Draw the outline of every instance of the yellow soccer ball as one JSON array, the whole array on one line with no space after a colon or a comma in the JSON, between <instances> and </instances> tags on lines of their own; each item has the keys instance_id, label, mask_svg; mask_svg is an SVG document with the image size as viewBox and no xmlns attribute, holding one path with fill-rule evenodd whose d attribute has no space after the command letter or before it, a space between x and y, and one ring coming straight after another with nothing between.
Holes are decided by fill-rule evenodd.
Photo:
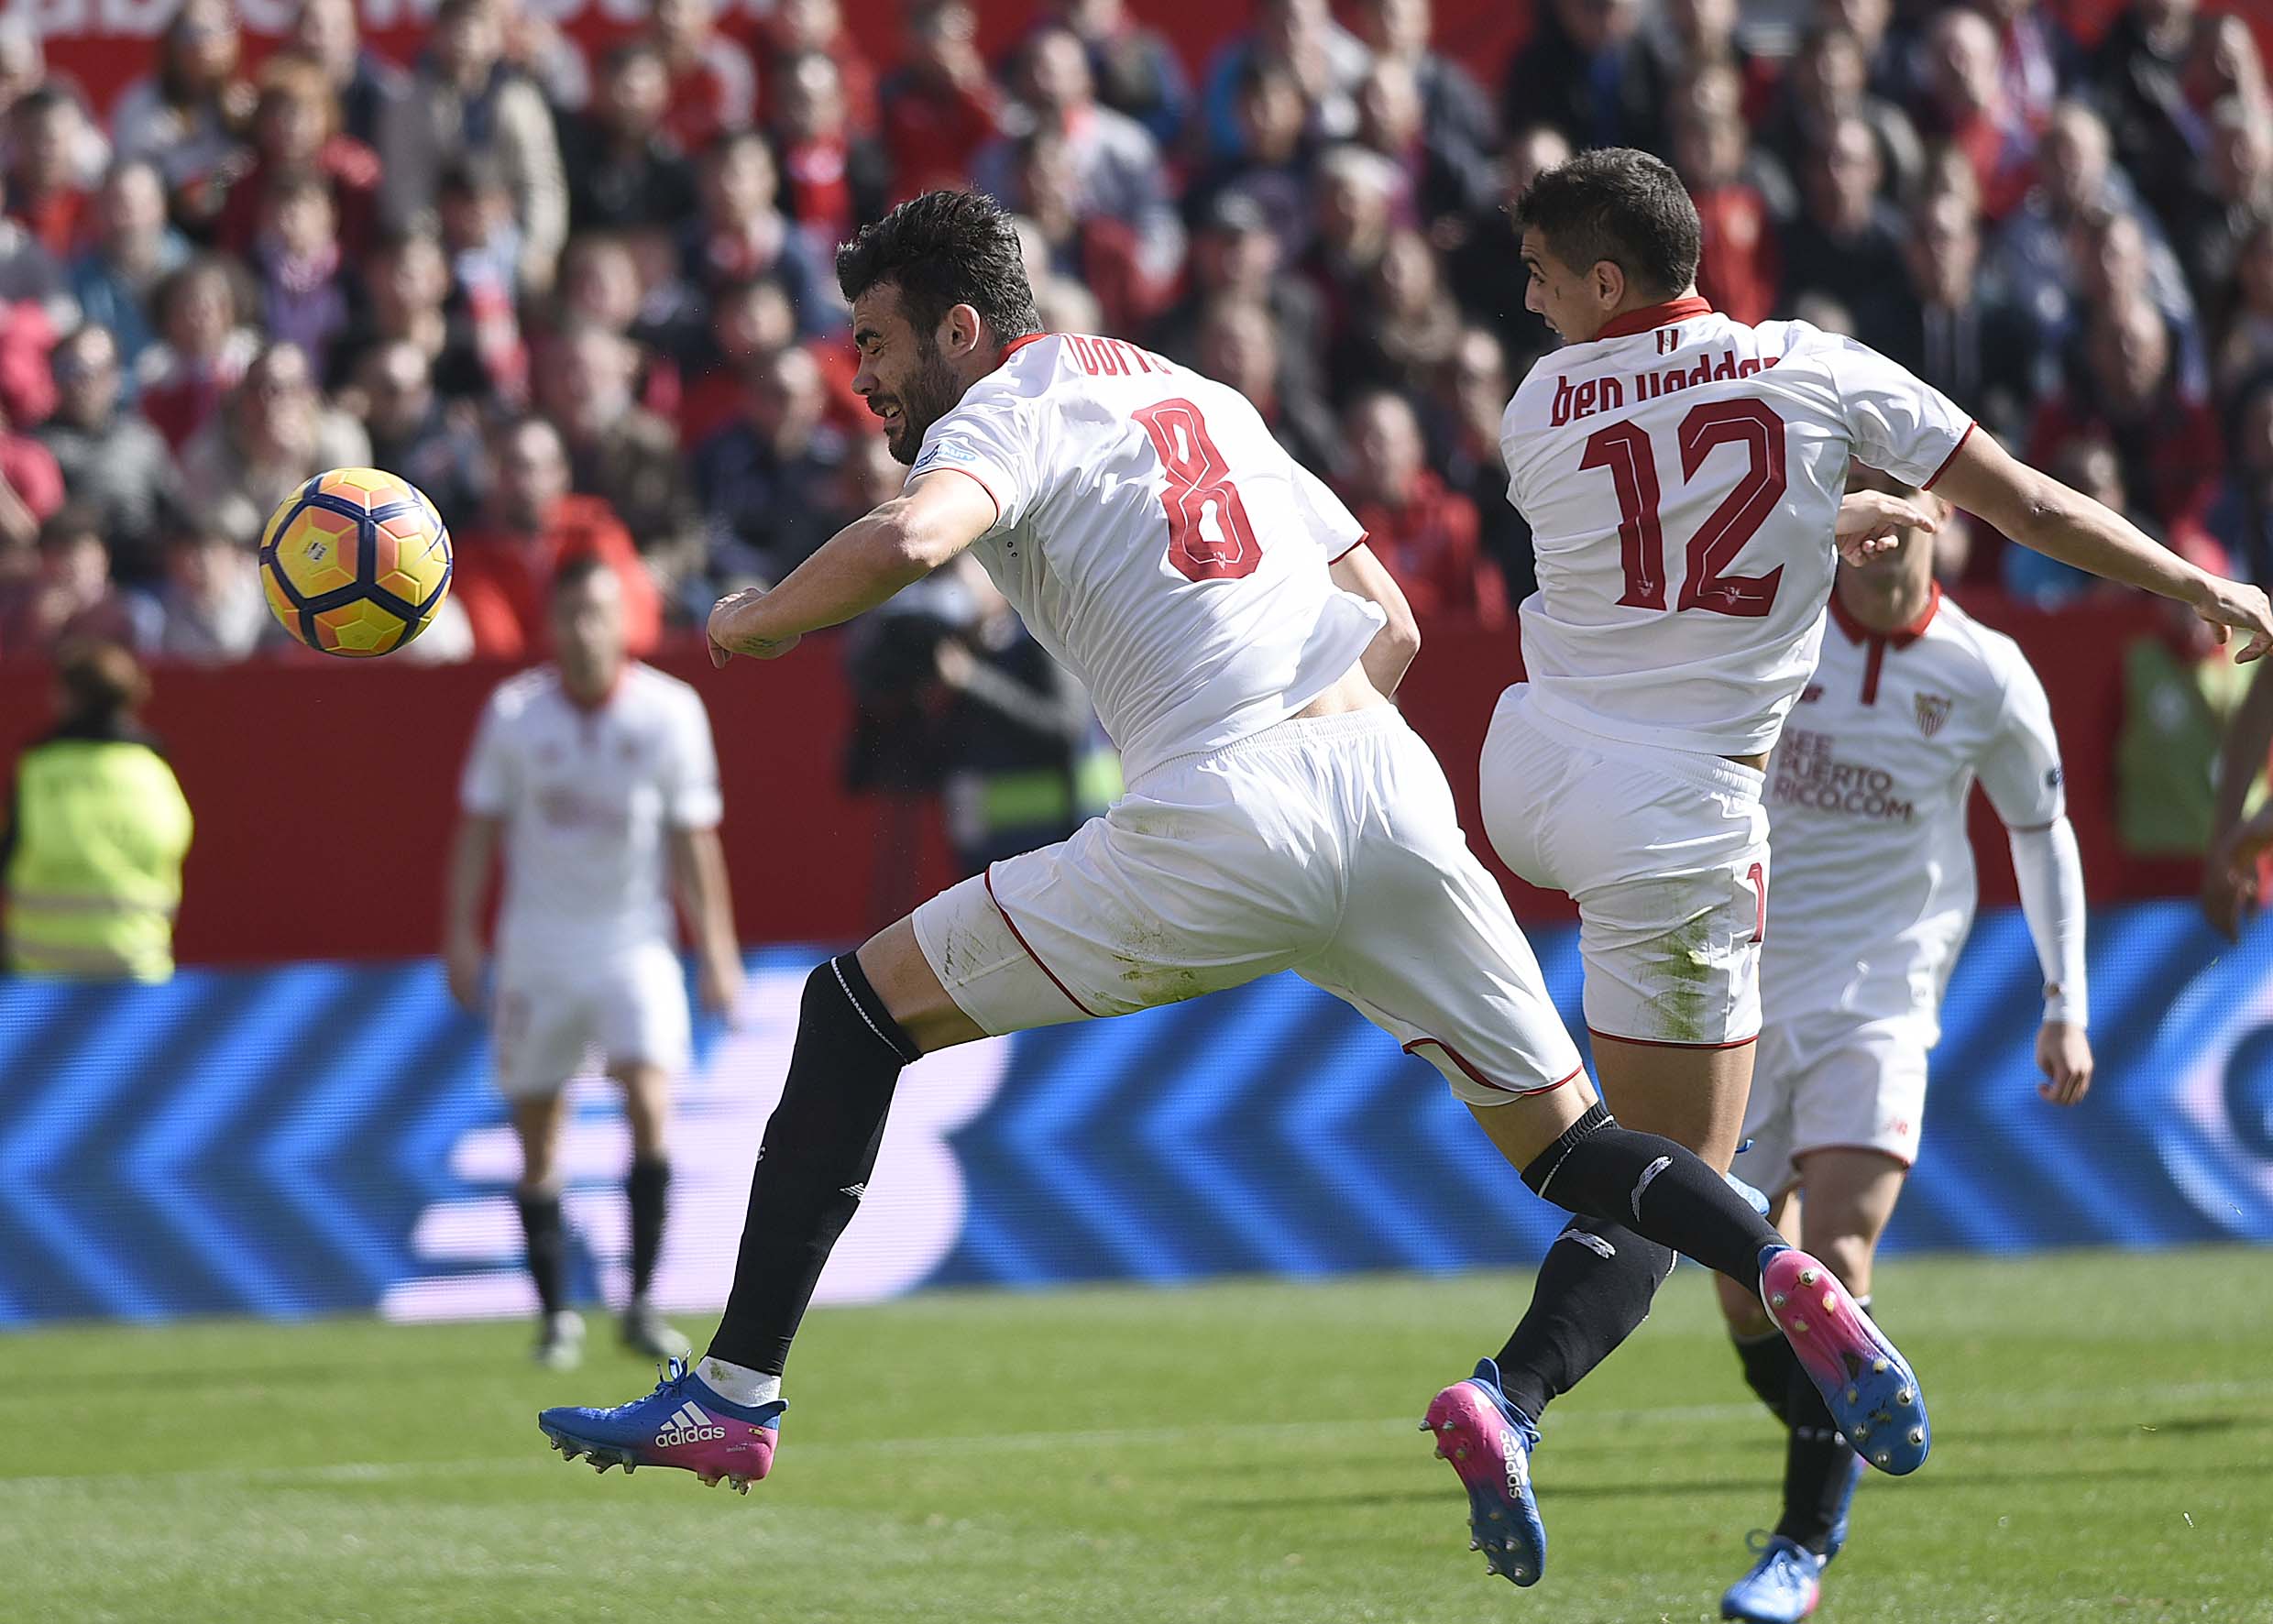
<instances>
[{"instance_id":1,"label":"yellow soccer ball","mask_svg":"<svg viewBox=\"0 0 2273 1624\"><path fill-rule=\"evenodd\" d=\"M258 556L268 604L296 640L324 653L358 658L389 653L410 642L431 622L449 587L453 552L446 527L431 499L405 479L379 468L345 467L325 471L304 482L277 508L264 529Z\"/></svg>"}]
</instances>

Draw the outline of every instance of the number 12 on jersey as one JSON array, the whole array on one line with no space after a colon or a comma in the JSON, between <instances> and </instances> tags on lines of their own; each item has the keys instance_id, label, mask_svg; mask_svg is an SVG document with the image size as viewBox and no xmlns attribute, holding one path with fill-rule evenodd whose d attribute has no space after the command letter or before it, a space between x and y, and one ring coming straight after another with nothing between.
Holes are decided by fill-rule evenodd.
<instances>
[{"instance_id":1,"label":"number 12 on jersey","mask_svg":"<svg viewBox=\"0 0 2273 1624\"><path fill-rule=\"evenodd\" d=\"M1162 497L1169 530L1168 561L1181 574L1194 582L1249 576L1259 565L1259 545L1225 460L1211 438L1196 404L1177 397L1137 410L1133 416L1145 429L1161 462L1166 477ZM1213 537L1205 529L1210 507L1213 510Z\"/></svg>"},{"instance_id":2,"label":"number 12 on jersey","mask_svg":"<svg viewBox=\"0 0 2273 1624\"><path fill-rule=\"evenodd\" d=\"M1781 565L1761 576L1744 576L1723 573L1781 502L1787 488L1784 422L1767 404L1751 399L1702 403L1684 416L1677 433L1684 480L1694 479L1707 455L1723 444L1741 445L1750 454L1747 472L1692 536L1686 553L1687 568L1677 608L1750 618L1768 615L1783 572ZM1607 469L1611 477L1620 516L1618 531L1625 584L1621 605L1663 610L1666 605L1666 549L1660 521L1662 498L1652 444L1647 432L1630 419L1603 428L1587 439L1581 467Z\"/></svg>"}]
</instances>

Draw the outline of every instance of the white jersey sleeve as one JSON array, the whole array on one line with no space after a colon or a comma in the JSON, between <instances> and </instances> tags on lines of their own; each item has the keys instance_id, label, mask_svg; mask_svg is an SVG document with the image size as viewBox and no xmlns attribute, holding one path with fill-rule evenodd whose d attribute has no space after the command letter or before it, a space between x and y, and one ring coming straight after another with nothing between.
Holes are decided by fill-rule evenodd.
<instances>
[{"instance_id":1,"label":"white jersey sleeve","mask_svg":"<svg viewBox=\"0 0 2273 1624\"><path fill-rule=\"evenodd\" d=\"M982 410L976 402L965 403L939 419L928 433L908 475L909 480L939 469L951 469L971 477L986 489L997 510L990 534L1016 526L1027 513L1043 485L1044 473L1035 414L1027 402L1011 396L994 396Z\"/></svg>"},{"instance_id":2,"label":"white jersey sleeve","mask_svg":"<svg viewBox=\"0 0 2273 1624\"><path fill-rule=\"evenodd\" d=\"M2037 673L2011 644L1997 644L2002 669L1998 675L2004 699L2002 714L1976 764L1980 783L1999 817L2012 830L2022 831L2045 828L2065 815L2064 790L2059 752L2048 697Z\"/></svg>"},{"instance_id":3,"label":"white jersey sleeve","mask_svg":"<svg viewBox=\"0 0 2273 1624\"><path fill-rule=\"evenodd\" d=\"M663 776L664 811L667 825L677 829L705 829L716 827L723 815L714 741L706 709L698 695L688 690L676 708Z\"/></svg>"},{"instance_id":4,"label":"white jersey sleeve","mask_svg":"<svg viewBox=\"0 0 2273 1624\"><path fill-rule=\"evenodd\" d=\"M1914 486L1929 488L1970 434L1974 420L1942 393L1894 361L1850 338L1839 337L1823 353L1851 437L1854 455L1861 462Z\"/></svg>"},{"instance_id":5,"label":"white jersey sleeve","mask_svg":"<svg viewBox=\"0 0 2273 1624\"><path fill-rule=\"evenodd\" d=\"M462 773L459 797L461 809L469 816L494 818L506 817L515 804L517 778L515 753L503 709L508 698L508 687L495 691L483 708Z\"/></svg>"},{"instance_id":6,"label":"white jersey sleeve","mask_svg":"<svg viewBox=\"0 0 2273 1624\"><path fill-rule=\"evenodd\" d=\"M1367 540L1367 532L1337 495L1301 464L1291 462L1295 503L1308 522L1309 533L1319 543L1328 564L1335 562Z\"/></svg>"}]
</instances>

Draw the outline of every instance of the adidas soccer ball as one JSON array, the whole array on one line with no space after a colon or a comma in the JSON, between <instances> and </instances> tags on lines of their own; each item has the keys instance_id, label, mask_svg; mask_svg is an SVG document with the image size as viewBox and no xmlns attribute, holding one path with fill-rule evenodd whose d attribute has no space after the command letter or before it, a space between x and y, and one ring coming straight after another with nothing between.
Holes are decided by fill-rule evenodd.
<instances>
[{"instance_id":1,"label":"adidas soccer ball","mask_svg":"<svg viewBox=\"0 0 2273 1624\"><path fill-rule=\"evenodd\" d=\"M410 482L382 469L346 467L328 470L304 482L276 509L263 532L258 554L266 597L275 615L298 641L324 653L354 657L382 655L406 645L430 623L446 593L452 574L452 548L445 523L432 501Z\"/></svg>"}]
</instances>

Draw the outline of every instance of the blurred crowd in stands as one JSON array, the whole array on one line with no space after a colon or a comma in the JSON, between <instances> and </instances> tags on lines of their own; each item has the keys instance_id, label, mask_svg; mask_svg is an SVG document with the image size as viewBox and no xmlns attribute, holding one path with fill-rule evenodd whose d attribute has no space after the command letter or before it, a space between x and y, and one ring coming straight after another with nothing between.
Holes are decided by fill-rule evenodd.
<instances>
[{"instance_id":1,"label":"blurred crowd in stands","mask_svg":"<svg viewBox=\"0 0 2273 1624\"><path fill-rule=\"evenodd\" d=\"M1460 63L1433 49L1428 0L1255 0L1250 25L1210 61L1187 62L1123 0L1041 0L1038 22L998 60L980 53L973 0L906 0L898 39L852 38L835 0L780 0L763 23L715 18L709 0L653 0L642 32L592 58L519 0L441 0L416 60L386 61L360 41L354 0L309 0L283 44L250 67L230 0L184 0L158 43L154 69L98 119L14 11L0 26L0 658L45 657L66 635L103 635L149 653L231 660L273 642L253 562L259 527L277 499L321 467L371 462L419 482L453 521L456 606L412 655L526 657L542 651L544 586L560 557L597 551L624 576L639 646L698 620L720 588L779 576L901 477L856 396L832 247L897 199L935 185L978 185L1021 214L1045 324L1128 336L1242 389L1292 452L1337 484L1422 615L1501 622L1533 585L1527 532L1504 499L1497 427L1509 392L1551 337L1526 311L1506 200L1578 146L1635 144L1667 156L1695 192L1707 228L1702 291L1742 321L1793 314L1858 335L1950 392L2012 444L2202 562L2264 582L2273 576L2273 112L2256 37L2242 16L2194 0L2135 0L2089 48L2035 0L1795 0L1766 28L1730 0L1540 0L1532 35L1505 63ZM1941 573L2051 605L2099 588L2030 554L1951 526Z\"/></svg>"}]
</instances>

